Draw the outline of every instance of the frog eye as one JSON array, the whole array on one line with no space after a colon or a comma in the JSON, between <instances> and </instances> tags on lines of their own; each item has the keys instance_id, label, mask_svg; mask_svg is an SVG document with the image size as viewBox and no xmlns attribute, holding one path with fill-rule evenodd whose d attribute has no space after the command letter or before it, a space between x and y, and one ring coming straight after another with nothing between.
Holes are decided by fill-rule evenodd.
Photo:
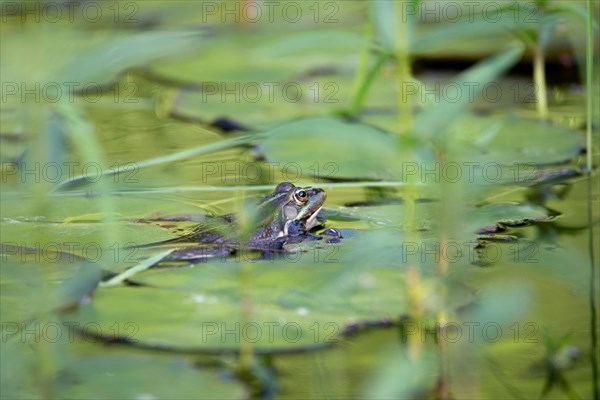
<instances>
[{"instance_id":1,"label":"frog eye","mask_svg":"<svg viewBox=\"0 0 600 400\"><path fill-rule=\"evenodd\" d=\"M301 202L306 202L308 198L308 195L306 191L304 190L299 190L295 192L295 199Z\"/></svg>"}]
</instances>

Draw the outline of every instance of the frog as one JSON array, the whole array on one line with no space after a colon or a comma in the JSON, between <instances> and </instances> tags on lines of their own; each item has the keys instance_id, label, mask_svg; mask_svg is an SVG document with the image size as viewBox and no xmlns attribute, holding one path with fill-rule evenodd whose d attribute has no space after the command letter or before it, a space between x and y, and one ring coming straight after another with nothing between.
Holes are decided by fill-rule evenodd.
<instances>
[{"instance_id":1,"label":"frog","mask_svg":"<svg viewBox=\"0 0 600 400\"><path fill-rule=\"evenodd\" d=\"M273 192L266 196L258 203L255 218L255 227L243 248L251 250L257 250L265 252L287 252L301 242L325 239L328 243L338 243L342 237L341 232L335 228L326 228L320 235L313 234L324 224L324 220L318 216L327 198L326 192L322 188L304 187L298 187L289 182L280 182ZM219 216L211 217L193 228L191 232L181 237L159 243L187 243L187 247L177 249L168 256L168 260L185 260L202 259L217 256L224 256L230 254L240 247L236 239L237 226L235 214L227 214Z\"/></svg>"}]
</instances>

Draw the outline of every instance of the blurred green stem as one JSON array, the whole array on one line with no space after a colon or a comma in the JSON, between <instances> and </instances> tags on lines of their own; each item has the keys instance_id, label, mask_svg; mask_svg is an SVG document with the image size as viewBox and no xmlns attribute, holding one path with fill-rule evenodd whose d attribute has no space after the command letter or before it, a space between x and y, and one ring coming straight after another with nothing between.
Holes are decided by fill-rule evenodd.
<instances>
[{"instance_id":1,"label":"blurred green stem","mask_svg":"<svg viewBox=\"0 0 600 400\"><path fill-rule=\"evenodd\" d=\"M359 56L359 60L354 80L353 87L352 103L350 111L351 115L357 115L361 107L369 85L368 80L368 75L370 71L367 72L370 56L370 46L367 45L362 48ZM369 40L369 42L373 41L373 25L372 20L373 16L370 14L365 27L365 35Z\"/></svg>"},{"instance_id":2,"label":"blurred green stem","mask_svg":"<svg viewBox=\"0 0 600 400\"><path fill-rule=\"evenodd\" d=\"M594 250L594 212L593 195L594 191L592 175L593 171L593 145L592 141L593 129L593 97L592 90L593 86L594 54L594 39L593 20L594 10L592 0L587 0L588 9L586 25L587 36L586 51L586 103L587 107L586 124L586 143L587 149L586 160L588 183L587 210L588 212L588 244L590 260L590 286L589 290L590 320L591 350L590 360L592 371L592 375L593 395L595 400L600 400L598 368L598 362L597 311L596 307L597 301L597 290L596 265Z\"/></svg>"},{"instance_id":3,"label":"blurred green stem","mask_svg":"<svg viewBox=\"0 0 600 400\"><path fill-rule=\"evenodd\" d=\"M415 161L415 156L413 150L412 142L405 140L413 134L413 128L412 101L405 93L404 89L408 83L412 82L411 74L410 51L410 17L407 13L409 2L405 1L394 1L395 29L395 42L394 50L396 61L396 75L398 118L398 130L399 138L398 142L400 158L400 162L406 163ZM415 233L417 227L416 214L416 201L419 197L419 193L415 185L417 179L416 175L409 175L408 180L409 186L403 196L405 203L404 229L409 232Z\"/></svg>"},{"instance_id":4,"label":"blurred green stem","mask_svg":"<svg viewBox=\"0 0 600 400\"><path fill-rule=\"evenodd\" d=\"M594 10L592 0L588 0L588 11L586 25L587 31L586 54L586 104L587 108L586 121L586 147L588 150L586 154L586 165L588 174L591 174L593 167L592 141L593 133L593 97L594 57Z\"/></svg>"},{"instance_id":5,"label":"blurred green stem","mask_svg":"<svg viewBox=\"0 0 600 400\"><path fill-rule=\"evenodd\" d=\"M449 269L448 257L444 249L447 249L449 245L449 238L452 232L452 227L456 226L462 210L460 201L457 201L460 194L460 187L457 191L457 186L443 180L437 184L440 185L441 192L446 194L441 200L439 217L441 230L438 259L436 271L440 284L439 296L442 304L437 314L437 327L439 359L439 375L436 387L436 395L439 400L451 399L450 388L450 372L448 368L448 352L446 343L442 335L445 328L448 322L448 314L445 304L447 303L448 291L446 283L446 279ZM437 151L437 161L440 165L440 169L444 170L447 162L446 151Z\"/></svg>"},{"instance_id":6,"label":"blurred green stem","mask_svg":"<svg viewBox=\"0 0 600 400\"><path fill-rule=\"evenodd\" d=\"M242 332L247 325L252 323L254 311L253 296L253 266L250 261L245 258L248 257L247 244L251 236L251 232L256 228L255 219L256 204L247 200L246 194L245 190L241 190L236 198L238 199L239 221L239 229L237 238L237 242L240 247L237 257L240 264L240 298L241 300L240 321ZM256 362L253 343L248 340L243 334L240 338L240 349L238 366L237 367L239 376L251 389L256 396L262 391L262 384L257 374Z\"/></svg>"},{"instance_id":7,"label":"blurred green stem","mask_svg":"<svg viewBox=\"0 0 600 400\"><path fill-rule=\"evenodd\" d=\"M404 88L412 81L411 76L410 49L410 38L409 17L406 13L408 9L406 1L399 1L395 3L396 14L400 17L396 20L395 50L395 54L397 65L397 72L398 96L397 100L399 114L398 131L400 135L408 135L412 134L413 125L412 106L412 101L405 93Z\"/></svg>"},{"instance_id":8,"label":"blurred green stem","mask_svg":"<svg viewBox=\"0 0 600 400\"><path fill-rule=\"evenodd\" d=\"M85 163L93 163L100 166L109 165L106 158L102 144L93 124L89 121L84 108L78 102L68 102L67 100L55 103L54 109L62 119L63 125L81 160ZM110 180L106 179L100 179L97 184L96 189L98 194L97 201L98 207L105 216L108 220L116 208L116 202L113 196L111 195L112 187ZM107 224L105 228L102 232L103 243L108 246L113 243L123 246L121 231L113 224Z\"/></svg>"},{"instance_id":9,"label":"blurred green stem","mask_svg":"<svg viewBox=\"0 0 600 400\"><path fill-rule=\"evenodd\" d=\"M377 75L386 61L390 58L390 54L386 53L380 53L373 66L365 73L360 70L363 68L359 68L359 75L361 78L356 87L351 108L351 115L355 116L359 114L368 93L368 91Z\"/></svg>"},{"instance_id":10,"label":"blurred green stem","mask_svg":"<svg viewBox=\"0 0 600 400\"><path fill-rule=\"evenodd\" d=\"M241 264L240 291L241 289L241 323L243 328L249 324L252 320L253 309L252 298L252 265L248 262L242 259ZM241 337L239 367L241 371L248 373L253 370L254 362L254 352L252 343ZM242 257L246 257L245 253Z\"/></svg>"},{"instance_id":11,"label":"blurred green stem","mask_svg":"<svg viewBox=\"0 0 600 400\"><path fill-rule=\"evenodd\" d=\"M395 1L393 10L395 18L394 51L396 62L396 79L398 118L398 146L399 162L406 163L415 161L414 147L411 141L406 140L413 132L413 121L411 100L405 94L404 89L411 80L409 21L409 17L406 13L408 1ZM406 274L406 287L409 306L409 314L412 320L420 327L424 318L423 311L424 306L422 277L417 265L410 265ZM419 196L418 190L414 184L417 180L416 175L410 175L407 179L409 184L402 196L404 200L404 229L407 233L407 241L412 242L418 242L416 211L416 201ZM423 344L420 340L421 331L409 338L407 349L409 359L414 362L422 358Z\"/></svg>"},{"instance_id":12,"label":"blurred green stem","mask_svg":"<svg viewBox=\"0 0 600 400\"><path fill-rule=\"evenodd\" d=\"M538 115L541 120L548 120L547 90L545 72L545 59L543 45L539 37L538 38L534 51L534 79L535 87L537 88L536 93L537 96L536 101Z\"/></svg>"},{"instance_id":13,"label":"blurred green stem","mask_svg":"<svg viewBox=\"0 0 600 400\"><path fill-rule=\"evenodd\" d=\"M46 165L47 163L55 160L49 159L48 148L50 147L49 138L47 134L47 128L50 124L50 114L48 106L45 102L41 104L35 104L27 108L27 127L32 136L30 141L34 144L30 148L29 154L26 155L26 159L27 168L33 169L36 164ZM49 203L47 194L50 186L47 180L41 179L33 184L29 184L26 190L33 195L33 215L47 215Z\"/></svg>"}]
</instances>

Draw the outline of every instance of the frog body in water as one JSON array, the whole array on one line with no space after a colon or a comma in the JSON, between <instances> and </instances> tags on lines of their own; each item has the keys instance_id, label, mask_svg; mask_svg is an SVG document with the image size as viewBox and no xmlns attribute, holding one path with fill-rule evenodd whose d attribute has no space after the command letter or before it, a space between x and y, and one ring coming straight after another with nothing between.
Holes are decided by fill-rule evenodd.
<instances>
[{"instance_id":1,"label":"frog body in water","mask_svg":"<svg viewBox=\"0 0 600 400\"><path fill-rule=\"evenodd\" d=\"M288 251L287 244L296 244L311 240L320 240L321 236L316 236L310 233L322 224L317 217L326 199L326 194L324 190L319 188L299 188L288 182L282 182L276 187L275 191L262 199L258 206L255 218L256 226L247 242L243 247L252 250L259 250L273 252L283 252ZM192 232L182 237L168 242L193 243L197 245L190 247L177 249L168 258L172 260L189 260L226 255L241 247L236 239L237 227L235 215L227 214L222 216L212 217L195 227ZM333 241L338 241L341 236L340 232L334 228L329 228L324 232Z\"/></svg>"}]
</instances>

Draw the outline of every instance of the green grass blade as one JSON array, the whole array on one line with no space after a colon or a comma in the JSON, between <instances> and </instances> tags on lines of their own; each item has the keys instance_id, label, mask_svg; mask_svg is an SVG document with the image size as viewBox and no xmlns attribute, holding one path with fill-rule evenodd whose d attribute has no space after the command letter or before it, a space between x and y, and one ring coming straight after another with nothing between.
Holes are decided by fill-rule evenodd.
<instances>
[{"instance_id":1,"label":"green grass blade","mask_svg":"<svg viewBox=\"0 0 600 400\"><path fill-rule=\"evenodd\" d=\"M117 286L124 282L128 278L138 273L148 269L167 256L176 249L170 249L159 253L143 261L139 264L119 274L107 281L99 284L100 287L110 287Z\"/></svg>"},{"instance_id":2,"label":"green grass blade","mask_svg":"<svg viewBox=\"0 0 600 400\"><path fill-rule=\"evenodd\" d=\"M588 248L590 263L590 276L589 297L590 319L590 342L591 340L590 362L592 370L592 387L594 399L596 400L600 399L598 360L597 307L597 288L596 265L594 250L594 243L596 243L594 236L594 181L592 176L593 170L593 123L592 119L593 115L593 98L592 89L594 86L593 78L594 64L594 41L593 16L594 5L592 0L587 0L588 9L586 25L587 30L586 57L586 101L587 105L586 126L586 144L587 148L586 161L588 184L587 206L588 218Z\"/></svg>"},{"instance_id":3,"label":"green grass blade","mask_svg":"<svg viewBox=\"0 0 600 400\"><path fill-rule=\"evenodd\" d=\"M113 81L126 69L143 65L158 59L166 59L177 56L196 49L201 42L202 37L200 32L194 31L164 31L160 32L149 32L117 38L109 43L89 50L87 54L82 54L63 70L64 79L80 83L91 82L103 84Z\"/></svg>"},{"instance_id":4,"label":"green grass blade","mask_svg":"<svg viewBox=\"0 0 600 400\"><path fill-rule=\"evenodd\" d=\"M363 77L353 98L350 114L355 115L359 113L366 98L369 90L376 77L384 64L388 61L391 56L389 53L380 53L378 57L365 76Z\"/></svg>"},{"instance_id":5,"label":"green grass blade","mask_svg":"<svg viewBox=\"0 0 600 400\"><path fill-rule=\"evenodd\" d=\"M394 2L389 0L383 0L379 1L371 1L369 4L370 10L370 14L373 20L374 28L377 34L379 44L382 45L384 52L393 53L396 41L395 30L396 21L394 11Z\"/></svg>"},{"instance_id":6,"label":"green grass blade","mask_svg":"<svg viewBox=\"0 0 600 400\"><path fill-rule=\"evenodd\" d=\"M87 118L82 107L77 103L73 102L69 102L65 100L55 104L55 109L65 126L67 135L72 141L76 148L80 156L87 163L96 163L99 165L107 165L105 155L101 144L96 134L94 127ZM111 183L107 180L99 180L98 191L101 195L98 199L101 211L104 215L111 215L114 209L114 200L110 194L111 188ZM104 231L104 239L106 243L113 241L120 242L120 233L114 229L108 229Z\"/></svg>"},{"instance_id":7,"label":"green grass blade","mask_svg":"<svg viewBox=\"0 0 600 400\"><path fill-rule=\"evenodd\" d=\"M140 169L168 163L196 156L219 151L231 148L250 143L252 137L248 136L242 136L227 140L183 150L163 156L141 161L135 163L137 168ZM87 177L84 175L80 175L68 180L61 182L55 187L53 191L69 189L87 182ZM114 169L103 169L104 172L103 177L111 176L116 174L125 173L130 166L127 165L122 167ZM107 165L105 162L100 165Z\"/></svg>"}]
</instances>

